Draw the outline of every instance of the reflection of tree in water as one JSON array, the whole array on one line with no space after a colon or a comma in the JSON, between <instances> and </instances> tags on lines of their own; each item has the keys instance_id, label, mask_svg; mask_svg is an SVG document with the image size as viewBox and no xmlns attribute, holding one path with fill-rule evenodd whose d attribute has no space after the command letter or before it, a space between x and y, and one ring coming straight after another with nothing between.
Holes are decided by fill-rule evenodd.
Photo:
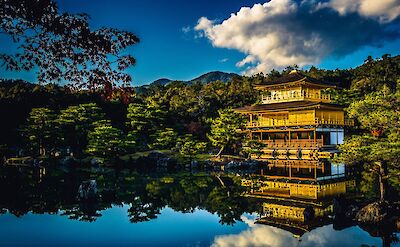
<instances>
[{"instance_id":1,"label":"reflection of tree in water","mask_svg":"<svg viewBox=\"0 0 400 247\"><path fill-rule=\"evenodd\" d=\"M127 216L132 223L148 221L157 218L163 208L168 207L178 212L189 213L197 209L202 209L219 216L219 223L231 225L241 220L242 213L258 212L262 203L254 199L242 198L243 188L240 182L241 178L234 175L221 174L219 179L211 174L192 174L187 172L168 174L145 174L126 170L117 172L111 169L94 173L82 170L67 174L57 170L49 171L45 177L38 179L31 174L26 174L12 170L8 171L0 170L0 215L8 212L17 216L22 216L29 212L41 214L46 213L58 213L67 217L72 220L91 222L95 221L102 216L101 211L110 208L114 205L131 205L127 211ZM80 182L91 179L96 179L100 196L98 202L79 202L76 196ZM391 231L387 232L376 232L376 236L381 237L384 244L392 243L399 243L398 237ZM370 229L364 229L372 234Z\"/></svg>"},{"instance_id":2,"label":"reflection of tree in water","mask_svg":"<svg viewBox=\"0 0 400 247\"><path fill-rule=\"evenodd\" d=\"M240 196L242 191L240 184L227 174L222 178L228 181L227 186L222 186L214 176L207 174L176 173L172 174L142 174L132 171L116 172L110 169L95 173L87 171L77 171L70 173L65 173L58 170L48 171L47 175L39 180L30 174L26 174L16 171L2 172L0 176L0 209L3 208L2 213L6 210L15 215L21 216L29 212L38 213L60 213L71 219L91 222L101 217L100 211L110 208L114 205L130 204L127 214L132 223L154 220L164 207L169 207L176 211L187 213L193 212L196 208L203 209L220 216L222 224L232 224L241 219L240 215L250 210L249 203ZM78 201L76 196L80 182L94 178L97 182L100 198L96 203L83 203Z\"/></svg>"},{"instance_id":3,"label":"reflection of tree in water","mask_svg":"<svg viewBox=\"0 0 400 247\"><path fill-rule=\"evenodd\" d=\"M72 207L68 209L64 209L64 210L61 214L61 215L66 216L70 219L82 221L87 222L93 222L97 220L98 218L102 216L98 211L99 208L97 203L90 202L92 203L81 203L76 206Z\"/></svg>"},{"instance_id":4,"label":"reflection of tree in water","mask_svg":"<svg viewBox=\"0 0 400 247\"><path fill-rule=\"evenodd\" d=\"M149 221L153 219L156 219L158 214L160 214L160 208L159 208L152 203L144 203L140 197L136 196L131 203L131 205L129 209L128 210L128 216L130 220L130 222L135 223L140 222Z\"/></svg>"},{"instance_id":5,"label":"reflection of tree in water","mask_svg":"<svg viewBox=\"0 0 400 247\"><path fill-rule=\"evenodd\" d=\"M0 215L7 213L7 209L1 208L0 209Z\"/></svg>"},{"instance_id":6,"label":"reflection of tree in water","mask_svg":"<svg viewBox=\"0 0 400 247\"><path fill-rule=\"evenodd\" d=\"M391 227L384 225L379 227L373 226L364 225L360 225L360 228L369 233L371 236L376 237L380 237L382 240L382 246L384 247L388 247L393 246L399 243L400 243L400 239L398 234L395 233L396 230Z\"/></svg>"},{"instance_id":7,"label":"reflection of tree in water","mask_svg":"<svg viewBox=\"0 0 400 247\"><path fill-rule=\"evenodd\" d=\"M222 224L233 225L237 221L241 221L241 215L246 212L250 213L255 212L259 210L259 204L251 201L251 200L242 197L243 188L235 185L231 186L225 187L217 186L213 188L208 197L205 203L206 204L206 208L209 212L216 213L220 218L220 223Z\"/></svg>"}]
</instances>

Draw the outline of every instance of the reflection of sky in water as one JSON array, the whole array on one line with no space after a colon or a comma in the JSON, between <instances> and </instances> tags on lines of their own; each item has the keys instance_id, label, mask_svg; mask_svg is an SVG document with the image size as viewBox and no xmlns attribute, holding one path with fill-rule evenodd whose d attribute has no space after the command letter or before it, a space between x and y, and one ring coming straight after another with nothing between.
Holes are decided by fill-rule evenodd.
<instances>
[{"instance_id":1,"label":"reflection of sky in water","mask_svg":"<svg viewBox=\"0 0 400 247\"><path fill-rule=\"evenodd\" d=\"M212 244L216 246L281 246L285 247L296 246L359 246L363 244L381 246L381 239L371 237L356 226L342 231L334 231L331 225L319 228L303 235L300 242L289 232L274 227L253 224L255 215L246 215L242 217L243 222L238 223L233 226L220 225L218 216L203 210L197 210L191 214L185 214L174 211L168 208L164 209L157 219L147 222L131 224L127 216L127 206L117 207L101 212L103 216L93 223L70 220L66 216L51 215L47 214L41 215L30 213L20 218L7 214L0 217L0 230L1 246L141 246L208 246Z\"/></svg>"},{"instance_id":2,"label":"reflection of sky in water","mask_svg":"<svg viewBox=\"0 0 400 247\"><path fill-rule=\"evenodd\" d=\"M168 208L162 210L162 214L152 221L131 224L127 215L128 206L116 207L101 212L102 216L93 223L81 222L74 220L70 220L65 216L28 214L20 218L7 214L0 217L0 246L90 246L185 246L209 246L216 235L232 234L237 234L246 229L247 225L241 222L233 226L219 225L219 217L202 210L197 210L191 214L185 214L174 211Z\"/></svg>"},{"instance_id":3,"label":"reflection of sky in water","mask_svg":"<svg viewBox=\"0 0 400 247\"><path fill-rule=\"evenodd\" d=\"M240 246L246 246L259 247L263 246L274 247L311 246L336 246L345 247L362 246L362 244L369 246L381 246L382 242L380 238L371 237L368 233L363 231L357 227L353 227L338 231L334 230L332 225L321 227L313 230L305 234L301 237L301 241L293 236L290 232L274 227L265 225L254 224L254 216L242 216L242 220L250 227L238 234L233 234L216 237L213 246L217 247Z\"/></svg>"}]
</instances>

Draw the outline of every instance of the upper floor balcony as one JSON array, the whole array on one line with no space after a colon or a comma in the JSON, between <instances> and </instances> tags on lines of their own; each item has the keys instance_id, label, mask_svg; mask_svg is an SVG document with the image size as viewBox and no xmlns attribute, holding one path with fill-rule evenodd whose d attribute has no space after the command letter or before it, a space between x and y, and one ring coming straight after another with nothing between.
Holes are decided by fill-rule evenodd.
<instances>
[{"instance_id":1,"label":"upper floor balcony","mask_svg":"<svg viewBox=\"0 0 400 247\"><path fill-rule=\"evenodd\" d=\"M331 95L322 93L320 90L298 90L294 91L271 92L267 95L262 95L262 104L278 103L296 101L301 101L305 100L322 102L327 103L331 102Z\"/></svg>"},{"instance_id":2,"label":"upper floor balcony","mask_svg":"<svg viewBox=\"0 0 400 247\"><path fill-rule=\"evenodd\" d=\"M285 127L308 126L317 126L324 125L347 126L353 126L354 124L354 120L352 119L329 118L316 118L318 117L311 119L298 119L294 120L286 119L278 119L280 120L272 119L262 119L254 121L254 120L247 123L247 127Z\"/></svg>"}]
</instances>

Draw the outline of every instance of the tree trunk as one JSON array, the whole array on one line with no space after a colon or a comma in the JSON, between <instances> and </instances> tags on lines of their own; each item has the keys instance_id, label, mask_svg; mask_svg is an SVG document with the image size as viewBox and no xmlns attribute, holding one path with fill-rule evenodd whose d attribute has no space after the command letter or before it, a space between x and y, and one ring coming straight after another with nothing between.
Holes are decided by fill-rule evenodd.
<instances>
[{"instance_id":1,"label":"tree trunk","mask_svg":"<svg viewBox=\"0 0 400 247\"><path fill-rule=\"evenodd\" d=\"M45 154L45 149L43 145L43 141L41 139L39 142L39 156L44 156Z\"/></svg>"},{"instance_id":2,"label":"tree trunk","mask_svg":"<svg viewBox=\"0 0 400 247\"><path fill-rule=\"evenodd\" d=\"M221 155L224 149L224 147L222 147L219 151L217 155L215 156L221 158Z\"/></svg>"},{"instance_id":3,"label":"tree trunk","mask_svg":"<svg viewBox=\"0 0 400 247\"><path fill-rule=\"evenodd\" d=\"M387 176L388 178L387 170L387 166L386 162L382 161L378 161L380 162L376 162L376 163L378 167L379 185L380 189L380 201L384 201L386 200L387 182Z\"/></svg>"},{"instance_id":4,"label":"tree trunk","mask_svg":"<svg viewBox=\"0 0 400 247\"><path fill-rule=\"evenodd\" d=\"M379 179L380 191L380 201L385 201L386 188L385 187L384 180L381 175L379 175Z\"/></svg>"}]
</instances>

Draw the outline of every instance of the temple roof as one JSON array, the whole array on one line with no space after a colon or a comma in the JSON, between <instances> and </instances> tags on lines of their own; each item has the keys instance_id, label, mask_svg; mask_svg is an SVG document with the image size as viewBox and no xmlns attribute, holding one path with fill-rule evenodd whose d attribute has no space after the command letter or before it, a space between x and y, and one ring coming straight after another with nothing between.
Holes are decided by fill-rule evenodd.
<instances>
[{"instance_id":1,"label":"temple roof","mask_svg":"<svg viewBox=\"0 0 400 247\"><path fill-rule=\"evenodd\" d=\"M273 80L269 81L265 81L261 84L256 85L256 87L269 87L284 84L289 84L299 82L307 83L311 84L318 85L325 87L335 87L336 85L332 83L324 81L319 80L315 78L307 76L296 70L294 70L289 73Z\"/></svg>"},{"instance_id":2,"label":"temple roof","mask_svg":"<svg viewBox=\"0 0 400 247\"><path fill-rule=\"evenodd\" d=\"M337 105L319 102L311 101L293 101L291 102L286 102L270 104L261 104L250 106L246 106L239 108L234 109L235 111L240 112L248 112L269 111L287 111L296 109L301 108L301 109L308 108L328 108L341 109L343 108Z\"/></svg>"},{"instance_id":3,"label":"temple roof","mask_svg":"<svg viewBox=\"0 0 400 247\"><path fill-rule=\"evenodd\" d=\"M331 219L325 217L319 220L313 220L313 221L308 223L308 224L301 222L293 220L283 219L279 219L271 217L262 217L259 219L257 219L255 223L258 224L268 225L276 227L282 229L291 233L296 237L300 237L306 233L312 230L332 223Z\"/></svg>"}]
</instances>

